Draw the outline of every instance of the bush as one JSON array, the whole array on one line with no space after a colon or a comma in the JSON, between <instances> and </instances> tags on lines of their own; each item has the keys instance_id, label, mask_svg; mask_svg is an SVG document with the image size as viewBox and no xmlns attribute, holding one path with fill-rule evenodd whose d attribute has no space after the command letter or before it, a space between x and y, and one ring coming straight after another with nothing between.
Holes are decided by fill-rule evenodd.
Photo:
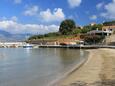
<instances>
[{"instance_id":1,"label":"bush","mask_svg":"<svg viewBox=\"0 0 115 86\"><path fill-rule=\"evenodd\" d=\"M109 22L104 22L103 25L106 26L110 26L115 25L115 21L107 21Z\"/></svg>"},{"instance_id":2,"label":"bush","mask_svg":"<svg viewBox=\"0 0 115 86\"><path fill-rule=\"evenodd\" d=\"M81 33L81 29L76 28L72 33L73 34L77 34Z\"/></svg>"},{"instance_id":3,"label":"bush","mask_svg":"<svg viewBox=\"0 0 115 86\"><path fill-rule=\"evenodd\" d=\"M53 32L51 33L45 34L44 37L50 37L59 36L61 34L57 32Z\"/></svg>"},{"instance_id":4,"label":"bush","mask_svg":"<svg viewBox=\"0 0 115 86\"><path fill-rule=\"evenodd\" d=\"M29 38L28 39L28 40L32 40L44 38L44 35L36 35L32 36Z\"/></svg>"},{"instance_id":5,"label":"bush","mask_svg":"<svg viewBox=\"0 0 115 86\"><path fill-rule=\"evenodd\" d=\"M97 35L89 35L91 36L88 35L84 37L84 41L90 44L96 44L100 42L104 39L104 37Z\"/></svg>"},{"instance_id":6,"label":"bush","mask_svg":"<svg viewBox=\"0 0 115 86\"><path fill-rule=\"evenodd\" d=\"M42 35L37 35L31 36L28 40L41 39L45 38L46 37L53 37L60 36L60 33L58 32L53 32L51 33L50 33Z\"/></svg>"}]
</instances>

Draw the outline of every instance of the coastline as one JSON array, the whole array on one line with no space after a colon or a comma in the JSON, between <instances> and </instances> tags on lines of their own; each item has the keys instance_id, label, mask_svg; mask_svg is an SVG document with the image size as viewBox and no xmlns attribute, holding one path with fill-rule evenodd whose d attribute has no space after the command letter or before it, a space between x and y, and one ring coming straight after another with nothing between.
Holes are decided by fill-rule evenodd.
<instances>
[{"instance_id":1,"label":"coastline","mask_svg":"<svg viewBox=\"0 0 115 86\"><path fill-rule=\"evenodd\" d=\"M72 74L65 76L67 77L63 79L59 82L52 86L115 86L115 64L114 66L115 62L114 64L115 60L115 50L113 49L95 49L93 50L88 50L90 53L88 58L86 62L78 69L77 69L71 73Z\"/></svg>"},{"instance_id":2,"label":"coastline","mask_svg":"<svg viewBox=\"0 0 115 86\"><path fill-rule=\"evenodd\" d=\"M86 63L90 54L89 53L91 52L87 51L88 53L87 57L85 58L87 59L84 59L79 63L73 67L68 71L65 73L61 75L56 79L47 85L48 86L58 86L58 82L59 83L64 80L64 79L70 75L74 72L78 70L80 67Z\"/></svg>"}]
</instances>

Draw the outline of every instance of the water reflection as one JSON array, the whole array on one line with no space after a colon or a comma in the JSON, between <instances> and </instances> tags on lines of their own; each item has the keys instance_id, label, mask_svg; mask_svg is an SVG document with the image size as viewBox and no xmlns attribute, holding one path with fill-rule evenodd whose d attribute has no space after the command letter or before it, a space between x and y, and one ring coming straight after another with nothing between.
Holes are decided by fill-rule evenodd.
<instances>
[{"instance_id":1,"label":"water reflection","mask_svg":"<svg viewBox=\"0 0 115 86\"><path fill-rule=\"evenodd\" d=\"M37 49L0 49L0 55L2 59L0 59L0 86L39 86L46 86L47 84L48 83L55 79L58 75L62 73L66 70L68 69L71 64L75 64L79 62L80 61L80 57L85 55L85 53L86 52L72 49L48 49L50 48L44 49L41 48Z\"/></svg>"},{"instance_id":2,"label":"water reflection","mask_svg":"<svg viewBox=\"0 0 115 86\"><path fill-rule=\"evenodd\" d=\"M76 62L76 60L79 60L80 56L80 51L79 50L69 49L62 49L59 51L60 53L59 52L62 63L64 66L70 64L74 64L72 63Z\"/></svg>"}]
</instances>

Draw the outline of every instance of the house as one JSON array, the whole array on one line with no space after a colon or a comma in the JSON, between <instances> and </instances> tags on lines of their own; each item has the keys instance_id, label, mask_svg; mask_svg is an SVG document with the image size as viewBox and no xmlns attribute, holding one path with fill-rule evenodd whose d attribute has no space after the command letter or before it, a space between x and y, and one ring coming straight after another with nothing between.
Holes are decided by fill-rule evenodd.
<instances>
[{"instance_id":1,"label":"house","mask_svg":"<svg viewBox=\"0 0 115 86\"><path fill-rule=\"evenodd\" d=\"M108 36L112 34L112 31L108 31L98 30L93 30L89 32L87 32L87 34L92 35L99 35L104 36Z\"/></svg>"},{"instance_id":2,"label":"house","mask_svg":"<svg viewBox=\"0 0 115 86\"><path fill-rule=\"evenodd\" d=\"M115 30L115 25L111 25L113 26L104 26L102 27L102 31L109 31L114 32Z\"/></svg>"},{"instance_id":3,"label":"house","mask_svg":"<svg viewBox=\"0 0 115 86\"><path fill-rule=\"evenodd\" d=\"M97 30L93 30L88 32L87 34L93 35L97 35L108 36L112 34L115 30L115 25L110 25L112 26L104 26L103 25L102 30L98 30L98 27Z\"/></svg>"}]
</instances>

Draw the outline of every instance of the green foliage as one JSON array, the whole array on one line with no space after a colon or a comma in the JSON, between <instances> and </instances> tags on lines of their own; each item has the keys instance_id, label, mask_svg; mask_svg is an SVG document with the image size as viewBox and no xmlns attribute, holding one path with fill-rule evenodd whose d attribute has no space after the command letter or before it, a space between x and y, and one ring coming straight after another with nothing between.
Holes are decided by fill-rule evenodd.
<instances>
[{"instance_id":1,"label":"green foliage","mask_svg":"<svg viewBox=\"0 0 115 86\"><path fill-rule=\"evenodd\" d=\"M60 25L59 32L63 35L69 35L73 33L73 32L76 28L75 22L74 21L70 19L65 19L67 20L62 21Z\"/></svg>"},{"instance_id":2,"label":"green foliage","mask_svg":"<svg viewBox=\"0 0 115 86\"><path fill-rule=\"evenodd\" d=\"M90 25L84 26L82 30L81 29L81 33L86 33L92 30L97 30L95 29L101 30L103 25L101 24L97 24L92 26Z\"/></svg>"},{"instance_id":3,"label":"green foliage","mask_svg":"<svg viewBox=\"0 0 115 86\"><path fill-rule=\"evenodd\" d=\"M109 22L104 22L103 25L106 26L110 26L115 25L115 21L107 21Z\"/></svg>"},{"instance_id":4,"label":"green foliage","mask_svg":"<svg viewBox=\"0 0 115 86\"><path fill-rule=\"evenodd\" d=\"M77 29L73 30L72 34L77 34L81 33L81 29L75 28Z\"/></svg>"},{"instance_id":5,"label":"green foliage","mask_svg":"<svg viewBox=\"0 0 115 86\"><path fill-rule=\"evenodd\" d=\"M97 35L86 35L88 36L84 36L84 41L88 43L89 44L96 44L101 42L104 38L104 37Z\"/></svg>"},{"instance_id":6,"label":"green foliage","mask_svg":"<svg viewBox=\"0 0 115 86\"><path fill-rule=\"evenodd\" d=\"M90 31L91 30L87 28L83 28L81 31L81 33L86 33Z\"/></svg>"},{"instance_id":7,"label":"green foliage","mask_svg":"<svg viewBox=\"0 0 115 86\"><path fill-rule=\"evenodd\" d=\"M54 32L50 33L42 35L36 35L32 36L27 40L33 40L38 39L42 39L46 37L53 37L60 36L60 33L58 32Z\"/></svg>"},{"instance_id":8,"label":"green foliage","mask_svg":"<svg viewBox=\"0 0 115 86\"><path fill-rule=\"evenodd\" d=\"M90 31L91 31L91 26L87 25L88 26L84 26L82 30L81 28L81 33L86 33Z\"/></svg>"},{"instance_id":9,"label":"green foliage","mask_svg":"<svg viewBox=\"0 0 115 86\"><path fill-rule=\"evenodd\" d=\"M31 36L31 37L27 39L29 40L33 40L40 39L44 38L44 35L33 35L35 36Z\"/></svg>"},{"instance_id":10,"label":"green foliage","mask_svg":"<svg viewBox=\"0 0 115 86\"><path fill-rule=\"evenodd\" d=\"M61 34L57 32L53 32L51 33L45 34L44 37L50 37L59 36Z\"/></svg>"},{"instance_id":11,"label":"green foliage","mask_svg":"<svg viewBox=\"0 0 115 86\"><path fill-rule=\"evenodd\" d=\"M102 26L104 25L101 24L98 24L91 26L91 30L97 30L95 29L102 30Z\"/></svg>"},{"instance_id":12,"label":"green foliage","mask_svg":"<svg viewBox=\"0 0 115 86\"><path fill-rule=\"evenodd\" d=\"M34 40L39 39L44 39L44 38L48 39L46 38L50 39L55 38L53 39L60 37L58 38L64 37L62 38L71 37L69 36L80 34L80 33L84 35L86 33L92 30L98 30L96 29L101 30L102 30L103 25L115 25L115 21L107 22L102 23L104 24L96 24L92 26L90 25L84 26L81 30L81 27L76 27L76 25L74 21L70 19L67 19L65 20L60 23L59 32L54 32L42 35L36 35L32 36L27 40L32 40L36 39ZM91 36L85 36L87 37L83 38L84 39L88 42L94 42L94 38L95 40L95 42L97 42L101 40L102 38L98 36L93 36L89 37Z\"/></svg>"}]
</instances>

